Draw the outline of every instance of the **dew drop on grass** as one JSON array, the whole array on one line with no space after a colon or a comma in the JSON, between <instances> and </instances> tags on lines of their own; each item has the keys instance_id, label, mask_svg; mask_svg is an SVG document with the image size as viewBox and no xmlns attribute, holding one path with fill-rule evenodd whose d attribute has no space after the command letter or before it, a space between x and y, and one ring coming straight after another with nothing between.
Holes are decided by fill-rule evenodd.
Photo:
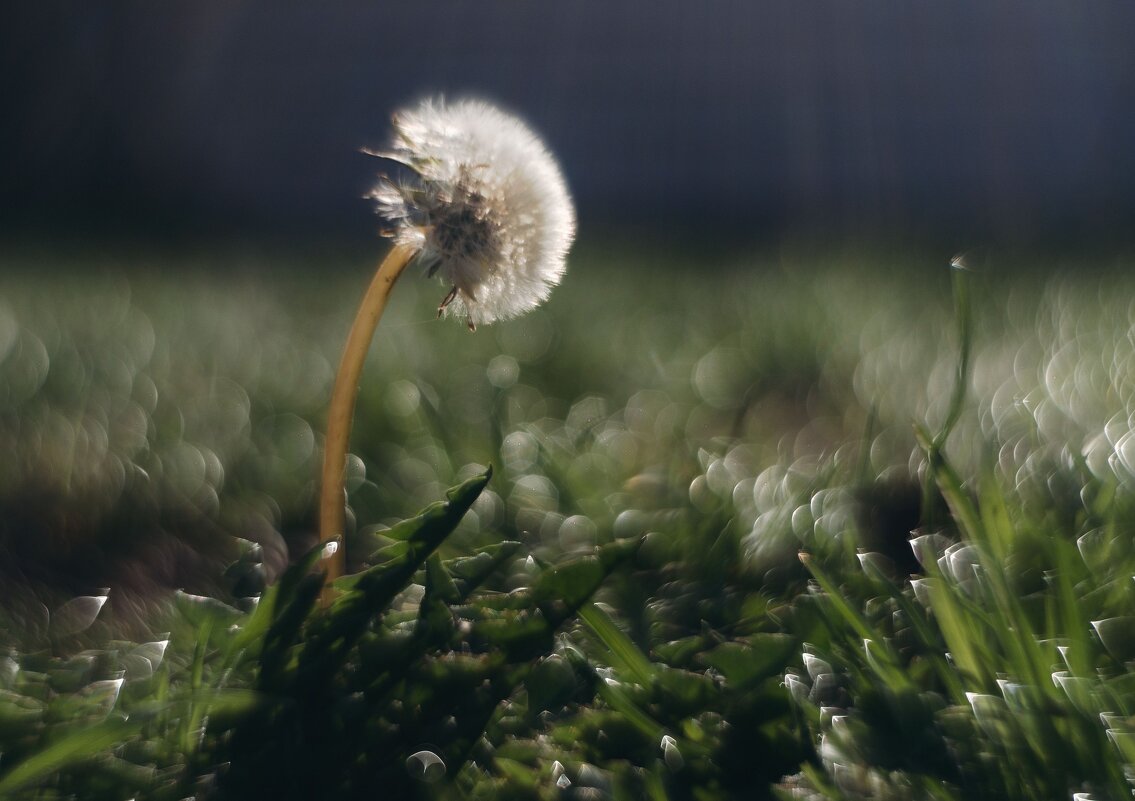
<instances>
[{"instance_id":1,"label":"dew drop on grass","mask_svg":"<svg viewBox=\"0 0 1135 801\"><path fill-rule=\"evenodd\" d=\"M931 586L930 579L917 578L912 579L910 583L916 599L925 607L929 608L931 605Z\"/></svg>"},{"instance_id":2,"label":"dew drop on grass","mask_svg":"<svg viewBox=\"0 0 1135 801\"><path fill-rule=\"evenodd\" d=\"M684 759L679 749L675 738L669 735L664 735L661 739L660 746L663 753L663 758L668 768L674 771L680 770L684 765Z\"/></svg>"},{"instance_id":3,"label":"dew drop on grass","mask_svg":"<svg viewBox=\"0 0 1135 801\"><path fill-rule=\"evenodd\" d=\"M546 511L552 511L557 508L559 497L559 492L556 486L547 478L538 474L528 474L517 479L509 498L509 503L517 507Z\"/></svg>"},{"instance_id":4,"label":"dew drop on grass","mask_svg":"<svg viewBox=\"0 0 1135 801\"><path fill-rule=\"evenodd\" d=\"M932 560L938 561L939 555L948 547L949 541L940 535L934 534L926 534L911 538L909 544L916 559L921 565L925 566Z\"/></svg>"},{"instance_id":5,"label":"dew drop on grass","mask_svg":"<svg viewBox=\"0 0 1135 801\"><path fill-rule=\"evenodd\" d=\"M406 418L417 414L420 406L421 394L419 389L414 383L403 379L391 384L386 393L385 404L388 411L396 417Z\"/></svg>"},{"instance_id":6,"label":"dew drop on grass","mask_svg":"<svg viewBox=\"0 0 1135 801\"><path fill-rule=\"evenodd\" d=\"M1051 674L1054 684L1066 694L1070 702L1080 711L1089 717L1095 709L1096 699L1093 691L1095 686L1094 679L1073 676L1067 671L1058 671Z\"/></svg>"},{"instance_id":7,"label":"dew drop on grass","mask_svg":"<svg viewBox=\"0 0 1135 801\"><path fill-rule=\"evenodd\" d=\"M620 512L613 523L613 535L618 539L640 536L648 531L650 520L648 515L638 509L627 509Z\"/></svg>"},{"instance_id":8,"label":"dew drop on grass","mask_svg":"<svg viewBox=\"0 0 1135 801\"><path fill-rule=\"evenodd\" d=\"M699 475L694 478L689 487L689 498L694 507L700 511L708 514L714 510L716 499L709 487L705 475Z\"/></svg>"},{"instance_id":9,"label":"dew drop on grass","mask_svg":"<svg viewBox=\"0 0 1135 801\"><path fill-rule=\"evenodd\" d=\"M833 670L830 664L826 661L809 653L803 653L803 659L807 671L814 682L821 676L832 674Z\"/></svg>"},{"instance_id":10,"label":"dew drop on grass","mask_svg":"<svg viewBox=\"0 0 1135 801\"><path fill-rule=\"evenodd\" d=\"M875 552L862 552L856 554L862 568L867 575L871 577L892 575L894 571L894 565L885 555Z\"/></svg>"},{"instance_id":11,"label":"dew drop on grass","mask_svg":"<svg viewBox=\"0 0 1135 801\"><path fill-rule=\"evenodd\" d=\"M97 681L90 684L81 691L81 695L96 708L105 713L109 713L114 707L118 699L124 679L120 677L113 679Z\"/></svg>"},{"instance_id":12,"label":"dew drop on grass","mask_svg":"<svg viewBox=\"0 0 1135 801\"><path fill-rule=\"evenodd\" d=\"M54 637L62 637L78 633L86 629L94 622L107 599L106 594L96 596L79 596L65 603L57 609L51 617L50 632Z\"/></svg>"},{"instance_id":13,"label":"dew drop on grass","mask_svg":"<svg viewBox=\"0 0 1135 801\"><path fill-rule=\"evenodd\" d=\"M347 456L344 481L345 487L348 494L352 493L360 487L366 480L366 469L365 464L359 456L350 452Z\"/></svg>"},{"instance_id":14,"label":"dew drop on grass","mask_svg":"<svg viewBox=\"0 0 1135 801\"><path fill-rule=\"evenodd\" d=\"M1108 551L1112 541L1103 529L1094 529L1082 535L1075 541L1082 559L1089 569L1096 570L1106 569L1108 560Z\"/></svg>"},{"instance_id":15,"label":"dew drop on grass","mask_svg":"<svg viewBox=\"0 0 1135 801\"><path fill-rule=\"evenodd\" d=\"M406 769L413 778L426 783L434 783L440 780L446 774L446 767L444 761L436 754L428 750L421 750L411 755L406 762Z\"/></svg>"},{"instance_id":16,"label":"dew drop on grass","mask_svg":"<svg viewBox=\"0 0 1135 801\"><path fill-rule=\"evenodd\" d=\"M810 505L799 505L794 510L790 519L790 523L793 533L802 541L806 542L809 538L813 530L815 522L811 512Z\"/></svg>"},{"instance_id":17,"label":"dew drop on grass","mask_svg":"<svg viewBox=\"0 0 1135 801\"><path fill-rule=\"evenodd\" d=\"M1126 726L1127 717L1111 712L1101 712L1098 716L1101 724L1107 729L1112 728L1120 728Z\"/></svg>"},{"instance_id":18,"label":"dew drop on grass","mask_svg":"<svg viewBox=\"0 0 1135 801\"><path fill-rule=\"evenodd\" d=\"M711 407L722 410L736 408L745 389L746 380L742 370L738 370L738 365L744 364L743 356L739 349L723 346L719 346L700 358L694 368L691 378L695 391Z\"/></svg>"},{"instance_id":19,"label":"dew drop on grass","mask_svg":"<svg viewBox=\"0 0 1135 801\"><path fill-rule=\"evenodd\" d=\"M597 535L597 527L591 519L582 515L574 515L564 519L558 528L558 539L561 547L566 551L576 550L595 546Z\"/></svg>"},{"instance_id":20,"label":"dew drop on grass","mask_svg":"<svg viewBox=\"0 0 1135 801\"><path fill-rule=\"evenodd\" d=\"M534 465L539 455L539 445L535 437L530 433L519 431L515 431L506 436L501 446L500 453L506 469L514 473L524 473Z\"/></svg>"},{"instance_id":21,"label":"dew drop on grass","mask_svg":"<svg viewBox=\"0 0 1135 801\"><path fill-rule=\"evenodd\" d=\"M131 396L147 416L157 408L159 396L159 391L153 379L147 373L140 373L134 377Z\"/></svg>"},{"instance_id":22,"label":"dew drop on grass","mask_svg":"<svg viewBox=\"0 0 1135 801\"><path fill-rule=\"evenodd\" d=\"M737 478L730 472L723 459L716 459L709 464L706 471L706 479L709 489L716 494L723 497L731 497Z\"/></svg>"},{"instance_id":23,"label":"dew drop on grass","mask_svg":"<svg viewBox=\"0 0 1135 801\"><path fill-rule=\"evenodd\" d=\"M575 402L571 407L564 421L565 430L574 435L594 430L607 416L607 400L601 396L589 395Z\"/></svg>"},{"instance_id":24,"label":"dew drop on grass","mask_svg":"<svg viewBox=\"0 0 1135 801\"><path fill-rule=\"evenodd\" d=\"M502 354L493 358L489 363L486 369L487 378L492 385L500 389L506 389L512 387L519 378L519 365L515 358L506 354Z\"/></svg>"},{"instance_id":25,"label":"dew drop on grass","mask_svg":"<svg viewBox=\"0 0 1135 801\"><path fill-rule=\"evenodd\" d=\"M1100 641L1113 657L1121 661L1127 661L1135 657L1135 617L1125 616L1090 621Z\"/></svg>"},{"instance_id":26,"label":"dew drop on grass","mask_svg":"<svg viewBox=\"0 0 1135 801\"><path fill-rule=\"evenodd\" d=\"M1108 729L1105 733L1108 738L1112 743L1120 752L1124 759L1129 763L1135 760L1135 733L1113 729Z\"/></svg>"},{"instance_id":27,"label":"dew drop on grass","mask_svg":"<svg viewBox=\"0 0 1135 801\"><path fill-rule=\"evenodd\" d=\"M603 792L610 792L611 782L608 774L595 766L585 763L578 768L576 783ZM592 792L579 793L581 797L588 798L603 797L600 793Z\"/></svg>"},{"instance_id":28,"label":"dew drop on grass","mask_svg":"<svg viewBox=\"0 0 1135 801\"><path fill-rule=\"evenodd\" d=\"M822 731L831 731L833 720L838 717L846 717L846 711L843 707L827 706L820 706L820 727Z\"/></svg>"},{"instance_id":29,"label":"dew drop on grass","mask_svg":"<svg viewBox=\"0 0 1135 801\"><path fill-rule=\"evenodd\" d=\"M794 699L798 702L803 702L807 701L811 689L810 685L797 674L789 673L784 676L784 685Z\"/></svg>"},{"instance_id":30,"label":"dew drop on grass","mask_svg":"<svg viewBox=\"0 0 1135 801\"><path fill-rule=\"evenodd\" d=\"M133 650L133 653L147 660L151 665L153 670L157 670L160 666L164 658L165 651L169 643L168 639L145 643L138 646Z\"/></svg>"}]
</instances>

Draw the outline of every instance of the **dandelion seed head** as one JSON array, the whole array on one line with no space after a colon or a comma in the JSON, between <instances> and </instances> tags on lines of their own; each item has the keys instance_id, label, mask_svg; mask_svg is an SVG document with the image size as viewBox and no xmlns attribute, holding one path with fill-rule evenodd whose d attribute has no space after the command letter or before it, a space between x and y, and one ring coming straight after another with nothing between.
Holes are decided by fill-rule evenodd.
<instances>
[{"instance_id":1,"label":"dandelion seed head","mask_svg":"<svg viewBox=\"0 0 1135 801\"><path fill-rule=\"evenodd\" d=\"M389 151L376 154L405 166L407 174L397 178L383 177L371 193L397 244L416 250L418 264L456 290L442 303L446 313L467 319L471 325L509 318L526 312L545 300L564 272L566 254L574 236L576 213L558 165L538 137L520 120L482 101L429 99L393 115L394 138Z\"/></svg>"}]
</instances>

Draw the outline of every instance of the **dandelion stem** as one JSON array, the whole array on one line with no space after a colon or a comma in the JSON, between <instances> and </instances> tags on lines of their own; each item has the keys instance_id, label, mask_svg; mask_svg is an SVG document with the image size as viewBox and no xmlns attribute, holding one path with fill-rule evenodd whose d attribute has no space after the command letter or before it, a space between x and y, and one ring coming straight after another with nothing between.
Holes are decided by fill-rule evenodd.
<instances>
[{"instance_id":1,"label":"dandelion stem","mask_svg":"<svg viewBox=\"0 0 1135 801\"><path fill-rule=\"evenodd\" d=\"M415 253L414 249L400 245L393 248L380 265L362 301L346 341L332 393L328 415L321 483L319 522L320 542L327 542L345 534L345 500L344 489L347 452L362 368L375 331L395 283ZM344 548L340 547L325 560L325 574L328 584L343 574L345 562ZM324 587L324 603L330 600L329 587Z\"/></svg>"}]
</instances>

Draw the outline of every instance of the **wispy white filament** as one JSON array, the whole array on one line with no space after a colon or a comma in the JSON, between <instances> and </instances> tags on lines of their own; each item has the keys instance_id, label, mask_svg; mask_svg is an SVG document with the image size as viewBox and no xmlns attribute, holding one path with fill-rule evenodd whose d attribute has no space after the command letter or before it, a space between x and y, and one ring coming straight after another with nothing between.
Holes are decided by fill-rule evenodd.
<instances>
[{"instance_id":1,"label":"wispy white filament","mask_svg":"<svg viewBox=\"0 0 1135 801\"><path fill-rule=\"evenodd\" d=\"M520 315L545 300L564 272L566 254L575 234L575 212L560 169L541 141L522 121L480 101L466 100L450 103L435 98L394 115L395 138L389 151L377 154L406 166L408 174L393 179L384 177L371 194L397 243L418 251L418 262L432 275L436 275L453 289L442 305L446 312L466 318L471 326Z\"/></svg>"}]
</instances>

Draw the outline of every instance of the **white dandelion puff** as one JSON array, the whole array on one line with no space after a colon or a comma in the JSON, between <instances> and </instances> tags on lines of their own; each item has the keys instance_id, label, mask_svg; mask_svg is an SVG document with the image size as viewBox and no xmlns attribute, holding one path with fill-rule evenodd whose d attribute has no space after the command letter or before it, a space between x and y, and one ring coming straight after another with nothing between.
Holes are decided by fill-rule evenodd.
<instances>
[{"instance_id":1,"label":"white dandelion puff","mask_svg":"<svg viewBox=\"0 0 1135 801\"><path fill-rule=\"evenodd\" d=\"M395 178L383 177L371 194L396 243L416 253L416 261L432 276L437 275L451 288L438 310L464 318L473 326L519 315L542 303L564 274L566 255L575 233L575 214L567 187L556 161L536 135L520 120L478 100L450 102L431 98L393 116L395 135L390 150L376 154L406 167L405 174Z\"/></svg>"},{"instance_id":2,"label":"white dandelion puff","mask_svg":"<svg viewBox=\"0 0 1135 801\"><path fill-rule=\"evenodd\" d=\"M447 103L437 98L394 115L395 136L389 151L375 154L402 165L401 176L383 179L371 194L391 228L394 247L378 267L348 333L329 403L321 480L319 523L320 541L329 544L322 563L327 580L321 601L328 605L335 594L330 582L344 573L345 481L348 445L362 368L372 339L397 279L412 261L421 264L430 276L438 276L451 287L437 310L464 317L470 327L525 313L543 301L564 274L566 254L575 233L575 211L558 165L535 134L521 121L482 102L469 100Z\"/></svg>"}]
</instances>

